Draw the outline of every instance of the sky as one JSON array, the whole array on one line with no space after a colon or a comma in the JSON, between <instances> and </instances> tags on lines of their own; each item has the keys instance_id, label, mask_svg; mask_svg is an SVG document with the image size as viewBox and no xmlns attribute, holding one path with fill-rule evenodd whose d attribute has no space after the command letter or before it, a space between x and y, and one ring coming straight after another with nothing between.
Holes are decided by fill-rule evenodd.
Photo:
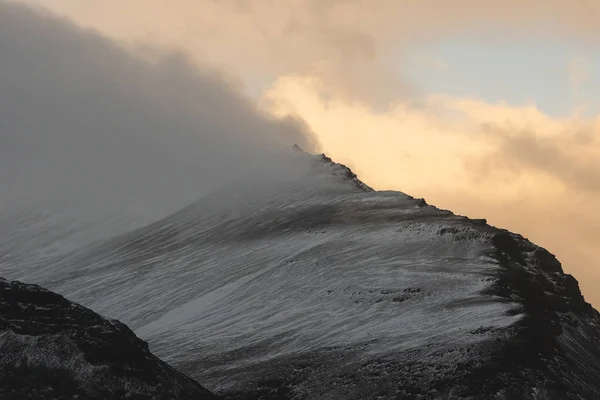
<instances>
[{"instance_id":1,"label":"sky","mask_svg":"<svg viewBox=\"0 0 600 400\"><path fill-rule=\"evenodd\" d=\"M521 41L502 41L491 44L467 38L450 38L430 47L414 49L407 59L398 61L398 68L405 70L411 81L415 82L428 93L446 93L455 96L468 96L480 98L490 102L504 101L516 105L524 105L530 102L535 103L541 111L555 117L566 116L579 106L588 106L583 114L590 117L600 112L600 81L592 75L593 71L600 71L600 53L596 52L592 46L578 45L562 40L551 40L529 39Z\"/></svg>"},{"instance_id":2,"label":"sky","mask_svg":"<svg viewBox=\"0 0 600 400\"><path fill-rule=\"evenodd\" d=\"M576 275L587 299L600 308L600 266L596 253L600 239L600 83L600 3L588 0L493 0L477 2L466 0L283 0L179 0L173 3L160 0L14 0L63 16L76 24L104 35L136 56L152 60L164 53L181 54L196 66L216 71L239 94L273 117L291 116L310 131L315 148L350 166L368 184L378 189L394 189L427 199L428 203L476 218L487 218L491 224L519 232L557 255L567 272Z\"/></svg>"}]
</instances>

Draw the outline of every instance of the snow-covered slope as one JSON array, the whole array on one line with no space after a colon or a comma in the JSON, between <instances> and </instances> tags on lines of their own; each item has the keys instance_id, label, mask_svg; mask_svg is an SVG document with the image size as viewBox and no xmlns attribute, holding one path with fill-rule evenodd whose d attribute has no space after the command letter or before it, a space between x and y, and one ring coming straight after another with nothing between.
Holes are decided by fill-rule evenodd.
<instances>
[{"instance_id":1,"label":"snow-covered slope","mask_svg":"<svg viewBox=\"0 0 600 400\"><path fill-rule=\"evenodd\" d=\"M45 267L23 268L17 277L46 286L102 314L122 320L145 340L156 354L217 393L230 398L270 398L335 399L396 398L591 399L600 397L600 317L583 299L573 278L564 274L555 257L521 237L437 208L399 192L378 192L361 183L351 171L323 156L309 156L298 152L298 157L310 166L308 175L285 181L245 182L212 194L178 212L145 227L98 244L45 261Z\"/></svg>"}]
</instances>

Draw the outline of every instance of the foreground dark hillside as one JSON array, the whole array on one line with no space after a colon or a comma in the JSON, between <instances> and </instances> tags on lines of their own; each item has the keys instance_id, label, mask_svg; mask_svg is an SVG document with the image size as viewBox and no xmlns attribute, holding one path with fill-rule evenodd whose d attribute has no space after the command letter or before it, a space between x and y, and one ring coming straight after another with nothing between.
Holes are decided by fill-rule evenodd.
<instances>
[{"instance_id":1,"label":"foreground dark hillside","mask_svg":"<svg viewBox=\"0 0 600 400\"><path fill-rule=\"evenodd\" d=\"M169 366L150 353L147 343L140 339L126 326L118 321L106 319L86 308L67 300L61 296L37 286L0 278L0 398L7 399L187 399L209 400L216 398L199 384Z\"/></svg>"}]
</instances>

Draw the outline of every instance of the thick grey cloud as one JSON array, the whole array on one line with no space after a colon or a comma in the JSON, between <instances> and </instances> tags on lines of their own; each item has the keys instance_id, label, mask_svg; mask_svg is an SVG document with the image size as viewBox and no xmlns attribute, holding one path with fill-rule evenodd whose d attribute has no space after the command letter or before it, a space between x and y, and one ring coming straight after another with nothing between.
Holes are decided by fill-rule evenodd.
<instances>
[{"instance_id":1,"label":"thick grey cloud","mask_svg":"<svg viewBox=\"0 0 600 400\"><path fill-rule=\"evenodd\" d=\"M195 67L181 54L169 54L152 63L133 55L115 43L91 31L84 31L67 21L17 5L0 2L0 204L0 211L4 212L50 200L70 202L91 212L132 205L130 211L146 218L173 210L228 182L282 172L284 164L282 151L297 143L309 149L313 146L310 133L299 120L276 120L260 112L253 102L243 96L216 71Z\"/></svg>"}]
</instances>

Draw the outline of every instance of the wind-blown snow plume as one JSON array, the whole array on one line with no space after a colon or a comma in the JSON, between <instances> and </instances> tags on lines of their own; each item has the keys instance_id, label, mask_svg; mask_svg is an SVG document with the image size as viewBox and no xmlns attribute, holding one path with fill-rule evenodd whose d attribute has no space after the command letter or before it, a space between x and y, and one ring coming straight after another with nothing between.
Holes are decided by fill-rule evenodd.
<instances>
[{"instance_id":1,"label":"wind-blown snow plume","mask_svg":"<svg viewBox=\"0 0 600 400\"><path fill-rule=\"evenodd\" d=\"M65 20L10 3L0 3L0 229L3 239L0 249L0 266L7 275L24 264L91 243L156 220L233 181L253 182L284 177L295 170L288 157L295 142L308 149L313 147L311 134L301 121L291 118L277 119L261 112L251 100L242 96L233 81L214 69L196 67L181 54L169 53L152 59L134 54L96 33L83 30Z\"/></svg>"},{"instance_id":2,"label":"wind-blown snow plume","mask_svg":"<svg viewBox=\"0 0 600 400\"><path fill-rule=\"evenodd\" d=\"M170 53L150 62L132 54L113 42L93 32L84 31L67 21L9 3L0 3L0 218L20 210L45 211L68 200L73 208L82 205L82 213L105 217L117 211L133 220L145 222L181 207L227 182L284 172L287 162L280 162L280 152L295 143L311 149L311 135L301 122L293 119L277 120L263 113L237 90L234 83L216 70L194 66L182 54Z\"/></svg>"}]
</instances>

